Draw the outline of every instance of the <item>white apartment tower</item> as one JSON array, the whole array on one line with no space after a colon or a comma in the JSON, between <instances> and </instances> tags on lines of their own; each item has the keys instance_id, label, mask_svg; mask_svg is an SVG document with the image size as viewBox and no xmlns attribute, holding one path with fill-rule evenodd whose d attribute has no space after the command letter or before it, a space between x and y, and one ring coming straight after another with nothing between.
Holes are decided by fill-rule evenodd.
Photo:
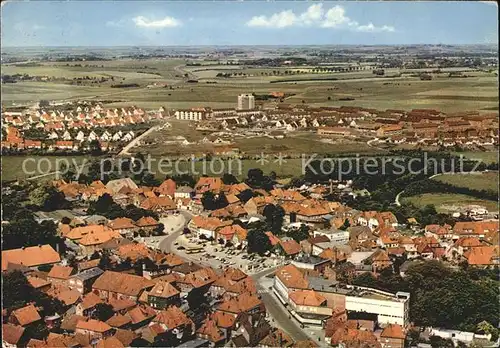
<instances>
[{"instance_id":1,"label":"white apartment tower","mask_svg":"<svg viewBox=\"0 0 500 348\"><path fill-rule=\"evenodd\" d=\"M255 109L255 98L253 95L249 94L242 94L238 96L238 105L237 109L240 110L250 110Z\"/></svg>"}]
</instances>

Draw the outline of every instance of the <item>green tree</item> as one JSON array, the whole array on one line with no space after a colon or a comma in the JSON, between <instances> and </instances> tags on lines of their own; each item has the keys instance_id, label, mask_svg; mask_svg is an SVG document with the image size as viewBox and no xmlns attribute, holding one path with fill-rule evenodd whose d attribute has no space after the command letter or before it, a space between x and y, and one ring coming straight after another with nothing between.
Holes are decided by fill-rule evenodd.
<instances>
[{"instance_id":1,"label":"green tree","mask_svg":"<svg viewBox=\"0 0 500 348\"><path fill-rule=\"evenodd\" d=\"M111 196L107 193L100 196L97 200L90 203L86 213L91 214L95 214L102 215L110 219L114 219L116 218L125 216L125 212L121 206L115 202Z\"/></svg>"},{"instance_id":2,"label":"green tree","mask_svg":"<svg viewBox=\"0 0 500 348\"><path fill-rule=\"evenodd\" d=\"M110 304L106 303L100 303L95 306L95 307L91 317L94 319L99 320L104 322L111 318L114 314L114 312L113 308Z\"/></svg>"},{"instance_id":3,"label":"green tree","mask_svg":"<svg viewBox=\"0 0 500 348\"><path fill-rule=\"evenodd\" d=\"M268 227L273 233L278 234L282 233L282 229L285 212L282 207L278 205L269 204L264 207L263 214L266 218L266 223Z\"/></svg>"},{"instance_id":4,"label":"green tree","mask_svg":"<svg viewBox=\"0 0 500 348\"><path fill-rule=\"evenodd\" d=\"M60 242L60 239L57 237L56 232L57 228L54 222L46 220L39 223L36 222L32 213L24 210L7 224L2 227L2 232L3 242L2 249L4 250L31 246L35 246L41 244L50 244L54 246Z\"/></svg>"},{"instance_id":5,"label":"green tree","mask_svg":"<svg viewBox=\"0 0 500 348\"><path fill-rule=\"evenodd\" d=\"M247 236L248 245L247 246L248 253L257 253L263 255L267 251L271 250L272 246L270 241L268 237L262 229L254 229L250 230Z\"/></svg>"},{"instance_id":6,"label":"green tree","mask_svg":"<svg viewBox=\"0 0 500 348\"><path fill-rule=\"evenodd\" d=\"M350 227L350 223L348 219L345 219L344 223L343 224L340 228L340 229L345 231L346 230Z\"/></svg>"},{"instance_id":7,"label":"green tree","mask_svg":"<svg viewBox=\"0 0 500 348\"><path fill-rule=\"evenodd\" d=\"M222 178L221 178L224 184L226 185L230 185L239 183L239 182L236 177L232 174L228 173L224 173L226 174L223 174Z\"/></svg>"},{"instance_id":8,"label":"green tree","mask_svg":"<svg viewBox=\"0 0 500 348\"><path fill-rule=\"evenodd\" d=\"M92 157L93 156L98 156L102 155L102 151L100 143L98 140L92 140L89 144L89 151Z\"/></svg>"},{"instance_id":9,"label":"green tree","mask_svg":"<svg viewBox=\"0 0 500 348\"><path fill-rule=\"evenodd\" d=\"M253 197L254 195L253 191L250 189L246 189L238 194L237 196L240 201L245 203Z\"/></svg>"},{"instance_id":10,"label":"green tree","mask_svg":"<svg viewBox=\"0 0 500 348\"><path fill-rule=\"evenodd\" d=\"M45 211L51 211L59 209L64 209L69 207L69 202L65 198L64 194L56 189L54 186L48 185L43 185L37 187L29 193L29 197L30 203L39 207Z\"/></svg>"},{"instance_id":11,"label":"green tree","mask_svg":"<svg viewBox=\"0 0 500 348\"><path fill-rule=\"evenodd\" d=\"M216 206L216 198L214 193L210 191L207 191L203 193L201 200L203 207L206 210L213 210L217 209Z\"/></svg>"},{"instance_id":12,"label":"green tree","mask_svg":"<svg viewBox=\"0 0 500 348\"><path fill-rule=\"evenodd\" d=\"M300 243L300 242L309 238L310 227L309 226L305 224L301 224L300 228L295 228L290 230L287 232L287 236L288 236L295 240L295 241Z\"/></svg>"}]
</instances>

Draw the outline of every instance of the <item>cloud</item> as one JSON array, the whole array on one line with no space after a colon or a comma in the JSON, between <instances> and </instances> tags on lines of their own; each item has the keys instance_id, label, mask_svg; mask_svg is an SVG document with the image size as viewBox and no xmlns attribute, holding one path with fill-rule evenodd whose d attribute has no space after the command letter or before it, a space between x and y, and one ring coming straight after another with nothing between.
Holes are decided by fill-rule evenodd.
<instances>
[{"instance_id":1,"label":"cloud","mask_svg":"<svg viewBox=\"0 0 500 348\"><path fill-rule=\"evenodd\" d=\"M248 26L253 27L260 27L279 28L283 28L288 27L294 25L297 21L295 14L290 10L285 11L272 15L269 19L265 16L258 16L254 17L249 21L247 23Z\"/></svg>"},{"instance_id":2,"label":"cloud","mask_svg":"<svg viewBox=\"0 0 500 348\"><path fill-rule=\"evenodd\" d=\"M325 12L323 8L323 4L320 3L311 5L304 13L296 14L291 10L287 10L268 16L264 15L252 17L245 25L252 27L277 28L283 28L295 26L299 26L303 27L312 26L326 28L332 28L347 29L360 32L395 32L395 27L386 25L380 26L376 26L372 23L364 24L360 24L356 21L348 17L345 10L342 6L337 5L329 9Z\"/></svg>"},{"instance_id":3,"label":"cloud","mask_svg":"<svg viewBox=\"0 0 500 348\"><path fill-rule=\"evenodd\" d=\"M160 20L152 20L147 18L143 16L138 16L132 19L137 27L150 28L170 28L179 26L182 24L179 20L172 17L168 17L168 16Z\"/></svg>"}]
</instances>

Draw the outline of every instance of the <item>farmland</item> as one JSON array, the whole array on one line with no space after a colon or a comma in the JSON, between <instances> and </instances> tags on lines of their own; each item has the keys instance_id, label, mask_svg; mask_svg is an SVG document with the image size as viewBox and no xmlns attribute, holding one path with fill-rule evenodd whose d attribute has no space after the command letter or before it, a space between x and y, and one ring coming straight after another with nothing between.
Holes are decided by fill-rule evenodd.
<instances>
[{"instance_id":1,"label":"farmland","mask_svg":"<svg viewBox=\"0 0 500 348\"><path fill-rule=\"evenodd\" d=\"M435 177L434 180L440 181L446 183L459 187L464 187L476 190L488 190L498 192L498 187L499 183L498 172L486 172L488 173L464 174L466 175L454 174L446 174Z\"/></svg>"},{"instance_id":2,"label":"farmland","mask_svg":"<svg viewBox=\"0 0 500 348\"><path fill-rule=\"evenodd\" d=\"M204 66L189 66L186 59L118 59L88 62L45 62L38 64L2 64L2 74L22 74L59 79L68 79L67 83L59 81L36 82L24 81L13 84L2 84L3 103L29 104L39 99L62 100L88 99L99 100L116 100L109 107L136 105L145 108L157 108L161 106L172 108L183 108L203 106L218 107L234 107L236 95L250 91L260 95L275 91L279 91L294 95L286 99L288 103L306 103L316 106L336 106L343 105L382 109L434 108L447 112L470 110L490 111L498 109L497 79L494 73L475 71L466 72L467 78L452 78L445 72L434 75L431 81L422 81L414 75L418 70L387 69L385 76L377 77L368 69L349 72L312 73L314 67L304 66L291 66L284 68L216 65ZM95 78L113 78L114 82L100 83L83 86L69 84L69 80L87 77ZM248 75L227 78L217 77L220 72L236 72ZM110 88L111 83L138 84L138 88ZM169 88L147 88L153 83L164 84ZM285 74L285 71L301 71L301 73ZM187 79L197 79L198 83L188 83Z\"/></svg>"}]
</instances>

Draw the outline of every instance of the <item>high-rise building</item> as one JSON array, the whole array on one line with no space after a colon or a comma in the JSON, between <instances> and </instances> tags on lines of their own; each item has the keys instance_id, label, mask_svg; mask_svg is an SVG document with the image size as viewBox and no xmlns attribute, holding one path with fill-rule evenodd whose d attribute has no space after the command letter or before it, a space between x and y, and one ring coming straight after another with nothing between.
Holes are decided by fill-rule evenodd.
<instances>
[{"instance_id":1,"label":"high-rise building","mask_svg":"<svg viewBox=\"0 0 500 348\"><path fill-rule=\"evenodd\" d=\"M240 110L250 110L255 109L255 98L253 95L249 94L242 94L238 96L238 105L237 109Z\"/></svg>"}]
</instances>

